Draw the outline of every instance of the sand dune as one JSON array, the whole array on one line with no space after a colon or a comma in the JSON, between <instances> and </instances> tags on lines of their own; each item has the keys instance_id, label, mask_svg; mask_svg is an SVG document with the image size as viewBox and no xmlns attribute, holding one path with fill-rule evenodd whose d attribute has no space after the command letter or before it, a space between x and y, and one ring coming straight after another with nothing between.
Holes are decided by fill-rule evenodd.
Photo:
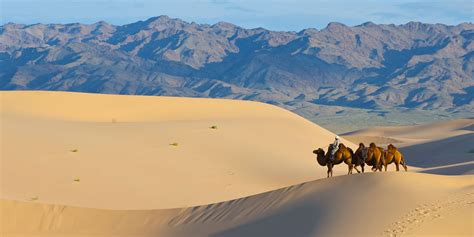
<instances>
[{"instance_id":1,"label":"sand dune","mask_svg":"<svg viewBox=\"0 0 474 237\"><path fill-rule=\"evenodd\" d=\"M381 144L397 143L401 146L407 146L419 143L424 143L437 140L474 133L474 119L456 119L458 120L453 120L427 124L420 125L406 126L377 127L359 130L344 134L344 137L352 141L362 141L367 143L371 141L374 141Z\"/></svg>"},{"instance_id":2,"label":"sand dune","mask_svg":"<svg viewBox=\"0 0 474 237\"><path fill-rule=\"evenodd\" d=\"M474 133L468 133L470 134L465 134L434 141L402 147L401 150L407 157L411 157L410 165L427 168L428 167L434 167L474 161Z\"/></svg>"},{"instance_id":3,"label":"sand dune","mask_svg":"<svg viewBox=\"0 0 474 237\"><path fill-rule=\"evenodd\" d=\"M311 151L332 141L334 134L286 110L262 103L226 100L108 95L55 92L16 92L1 92L1 182L0 219L2 236L207 236L219 237L240 236L397 236L401 234L409 236L473 236L474 175L464 175L472 172L472 153L464 151L472 145L473 120L459 120L441 124L438 131L434 125L375 129L350 133L349 138L360 136L399 140L409 163L413 172L366 173L326 179L326 169L317 165ZM336 167L336 174L346 174L347 166L341 165Z\"/></svg>"},{"instance_id":4,"label":"sand dune","mask_svg":"<svg viewBox=\"0 0 474 237\"><path fill-rule=\"evenodd\" d=\"M276 189L326 176L326 169L317 165L312 149L329 144L335 135L326 130L292 113L277 107L261 103L225 100L160 97L106 95L56 92L1 92L2 116L2 198L25 200L37 197L39 201L47 203L59 203L77 206L122 209L165 208L199 205L237 198ZM347 167L340 167L340 173L346 172ZM217 125L217 129L209 128Z\"/></svg>"},{"instance_id":5,"label":"sand dune","mask_svg":"<svg viewBox=\"0 0 474 237\"><path fill-rule=\"evenodd\" d=\"M51 236L56 233L65 236L212 236L216 237L243 236L300 236L393 236L403 234L433 236L437 234L456 233L456 236L472 236L474 229L472 222L474 195L473 176L453 176L449 177L411 173L397 173L389 172L337 177L309 182L253 196L204 206L164 210L104 210L72 207L61 205L41 204L2 200L1 202L4 234L8 236ZM439 226L435 229L427 228L441 222L446 223L455 222L458 228L449 232L449 228ZM456 216L459 212L463 216Z\"/></svg>"}]
</instances>

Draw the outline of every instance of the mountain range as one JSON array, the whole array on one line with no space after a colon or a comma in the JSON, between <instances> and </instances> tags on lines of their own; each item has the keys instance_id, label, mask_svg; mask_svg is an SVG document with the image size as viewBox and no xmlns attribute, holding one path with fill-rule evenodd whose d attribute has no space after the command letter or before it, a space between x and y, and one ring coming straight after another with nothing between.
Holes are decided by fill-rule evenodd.
<instances>
[{"instance_id":1,"label":"mountain range","mask_svg":"<svg viewBox=\"0 0 474 237\"><path fill-rule=\"evenodd\" d=\"M373 110L398 109L457 112L474 111L474 23L464 23L454 26L413 22L401 25L367 23L350 27L340 23L331 23L321 30L311 28L296 32L271 31L263 28L247 29L229 23L221 22L212 25L192 23L159 15L147 20L119 26L101 22L93 24L37 24L29 25L10 23L0 26L0 90L53 90L119 94L156 95L228 98L260 101L285 107L309 118L318 114L313 110L303 109L318 106L338 106Z\"/></svg>"}]
</instances>

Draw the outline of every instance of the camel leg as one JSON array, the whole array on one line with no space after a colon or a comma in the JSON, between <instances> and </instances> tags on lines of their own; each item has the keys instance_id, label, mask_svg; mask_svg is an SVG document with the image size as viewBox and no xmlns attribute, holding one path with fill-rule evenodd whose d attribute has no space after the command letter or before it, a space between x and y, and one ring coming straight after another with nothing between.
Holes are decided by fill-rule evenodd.
<instances>
[{"instance_id":1,"label":"camel leg","mask_svg":"<svg viewBox=\"0 0 474 237\"><path fill-rule=\"evenodd\" d=\"M365 164L363 164L361 165L362 173L366 172L365 171L364 169L365 169L364 166L365 168Z\"/></svg>"},{"instance_id":2,"label":"camel leg","mask_svg":"<svg viewBox=\"0 0 474 237\"><path fill-rule=\"evenodd\" d=\"M328 168L328 178L331 177L332 177L332 170L333 164L329 163L327 164Z\"/></svg>"},{"instance_id":3,"label":"camel leg","mask_svg":"<svg viewBox=\"0 0 474 237\"><path fill-rule=\"evenodd\" d=\"M378 162L376 162L373 167L374 172L381 171L381 164L382 166L381 161Z\"/></svg>"},{"instance_id":4,"label":"camel leg","mask_svg":"<svg viewBox=\"0 0 474 237\"><path fill-rule=\"evenodd\" d=\"M404 170L407 171L407 166L405 161L402 155L402 159L401 159Z\"/></svg>"},{"instance_id":5,"label":"camel leg","mask_svg":"<svg viewBox=\"0 0 474 237\"><path fill-rule=\"evenodd\" d=\"M359 173L362 173L357 169L357 165L353 167L355 168L354 169Z\"/></svg>"},{"instance_id":6,"label":"camel leg","mask_svg":"<svg viewBox=\"0 0 474 237\"><path fill-rule=\"evenodd\" d=\"M397 162L395 163L396 167L396 170L398 173L399 169L399 162Z\"/></svg>"},{"instance_id":7,"label":"camel leg","mask_svg":"<svg viewBox=\"0 0 474 237\"><path fill-rule=\"evenodd\" d=\"M375 160L371 168L372 171L375 172L376 166L376 162Z\"/></svg>"},{"instance_id":8,"label":"camel leg","mask_svg":"<svg viewBox=\"0 0 474 237\"><path fill-rule=\"evenodd\" d=\"M352 170L353 168L352 164L348 164L348 175L351 174L352 174Z\"/></svg>"}]
</instances>

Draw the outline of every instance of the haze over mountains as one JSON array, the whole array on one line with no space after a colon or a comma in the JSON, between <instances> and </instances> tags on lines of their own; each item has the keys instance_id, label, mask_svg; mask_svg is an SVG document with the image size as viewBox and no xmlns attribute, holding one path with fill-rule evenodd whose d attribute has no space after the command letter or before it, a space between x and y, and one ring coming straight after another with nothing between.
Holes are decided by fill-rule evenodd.
<instances>
[{"instance_id":1,"label":"haze over mountains","mask_svg":"<svg viewBox=\"0 0 474 237\"><path fill-rule=\"evenodd\" d=\"M474 23L465 23L454 26L413 22L402 25L380 25L368 22L358 26L349 27L339 23L331 23L323 30L309 29L298 32L279 32L261 28L245 29L229 23L218 23L213 25L190 23L162 16L118 27L101 21L95 24L42 24L26 25L10 23L0 26L0 90L56 90L124 94L185 96L230 98L261 101L282 106L310 118L316 114L311 108L315 106L333 105L367 109L415 109L445 111L449 113L474 111Z\"/></svg>"}]
</instances>

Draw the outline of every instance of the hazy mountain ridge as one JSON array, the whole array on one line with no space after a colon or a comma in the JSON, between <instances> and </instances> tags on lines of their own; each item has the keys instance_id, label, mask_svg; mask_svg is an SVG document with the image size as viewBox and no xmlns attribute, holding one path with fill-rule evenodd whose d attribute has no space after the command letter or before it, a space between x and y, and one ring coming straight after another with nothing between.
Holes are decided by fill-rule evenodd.
<instances>
[{"instance_id":1,"label":"hazy mountain ridge","mask_svg":"<svg viewBox=\"0 0 474 237\"><path fill-rule=\"evenodd\" d=\"M395 108L410 108L451 111L474 111L474 24L465 23L454 26L413 22L402 25L378 25L370 22L357 26L349 27L339 23L331 23L323 30L309 29L298 32L277 32L261 28L246 29L227 23L218 23L213 25L190 23L161 16L118 27L102 21L91 25L79 24L37 24L33 25L7 24L0 27L0 89L7 90L36 89L128 94L166 95L233 98L256 100L277 104L299 112L307 117L311 117L311 113L299 111L304 107L318 105L333 105L372 109Z\"/></svg>"}]
</instances>

